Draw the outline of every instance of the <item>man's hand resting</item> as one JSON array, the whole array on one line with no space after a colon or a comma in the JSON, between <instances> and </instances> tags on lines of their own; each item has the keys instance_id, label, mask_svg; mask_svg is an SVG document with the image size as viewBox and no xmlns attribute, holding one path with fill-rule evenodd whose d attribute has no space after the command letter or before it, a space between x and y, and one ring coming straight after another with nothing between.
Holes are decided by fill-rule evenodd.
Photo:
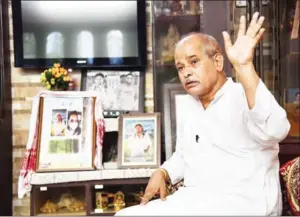
<instances>
[{"instance_id":1,"label":"man's hand resting","mask_svg":"<svg viewBox=\"0 0 300 217\"><path fill-rule=\"evenodd\" d=\"M166 199L166 180L168 179L167 174L168 173L162 170L164 169L157 169L152 175L150 179L146 188L144 196L143 196L141 201L141 205L144 205L149 202L154 195L159 194L161 199L164 200Z\"/></svg>"}]
</instances>

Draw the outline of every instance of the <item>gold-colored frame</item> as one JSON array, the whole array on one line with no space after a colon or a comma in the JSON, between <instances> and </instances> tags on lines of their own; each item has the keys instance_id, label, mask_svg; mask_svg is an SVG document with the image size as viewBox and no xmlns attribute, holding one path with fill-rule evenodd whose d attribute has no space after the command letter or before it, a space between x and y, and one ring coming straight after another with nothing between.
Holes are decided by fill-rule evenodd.
<instances>
[{"instance_id":1,"label":"gold-colored frame","mask_svg":"<svg viewBox=\"0 0 300 217\"><path fill-rule=\"evenodd\" d=\"M118 164L118 168L157 168L160 166L161 162L161 117L160 113L147 113L141 114L135 113L137 114L124 114L119 117L118 146L118 158L117 160ZM123 123L124 119L129 118L140 118L142 117L152 117L157 120L156 121L156 126L154 126L156 129L156 140L154 140L156 146L156 152L154 153L156 158L156 164L150 165L146 164L128 165L124 165L122 164L123 154Z\"/></svg>"},{"instance_id":2,"label":"gold-colored frame","mask_svg":"<svg viewBox=\"0 0 300 217\"><path fill-rule=\"evenodd\" d=\"M93 99L91 115L93 117L91 117L93 121L92 126L92 151L91 149L92 158L90 167L84 168L78 168L74 169L74 168L54 169L43 169L39 168L40 158L40 153L41 137L43 122L43 115L44 101L44 97L40 97L39 110L39 114L38 121L39 119L38 128L37 149L36 168L36 172L61 172L66 171L64 172L71 171L77 171L90 170L94 170L95 168L94 163L96 144L96 131L95 112L95 106L96 98L92 97Z\"/></svg>"}]
</instances>

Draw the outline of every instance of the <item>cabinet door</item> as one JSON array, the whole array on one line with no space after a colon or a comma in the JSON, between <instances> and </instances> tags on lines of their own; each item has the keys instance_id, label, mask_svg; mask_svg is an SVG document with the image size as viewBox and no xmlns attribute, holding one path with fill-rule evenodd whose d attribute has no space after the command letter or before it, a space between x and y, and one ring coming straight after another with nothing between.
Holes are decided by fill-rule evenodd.
<instances>
[{"instance_id":1,"label":"cabinet door","mask_svg":"<svg viewBox=\"0 0 300 217\"><path fill-rule=\"evenodd\" d=\"M277 5L276 0L272 1L268 0L248 0L246 1L237 1L232 6L233 25L234 29L232 33L233 40L236 40L237 35L240 21L240 16L245 15L247 18L247 27L248 27L254 13L257 11L261 14L260 15L265 17L265 20L263 26L266 29L263 38L260 42L255 51L254 62L256 70L260 77L278 101L280 101L279 78L279 69L278 64L279 54L278 33L277 16L278 18ZM232 73L235 78L235 72L233 71Z\"/></svg>"},{"instance_id":2,"label":"cabinet door","mask_svg":"<svg viewBox=\"0 0 300 217\"><path fill-rule=\"evenodd\" d=\"M284 107L291 125L291 129L285 142L300 143L300 137L300 68L299 64L300 56L299 20L300 14L300 0L281 1L279 0L267 0L263 1L257 0L247 0L248 25L254 12L259 11L262 16L265 16L265 22L263 27L266 29L263 39L256 49L255 62L255 67L261 78L280 104Z\"/></svg>"},{"instance_id":3,"label":"cabinet door","mask_svg":"<svg viewBox=\"0 0 300 217\"><path fill-rule=\"evenodd\" d=\"M286 141L300 144L300 74L300 66L299 62L300 58L300 28L299 24L300 14L300 0L291 0L289 1L278 1L278 5L280 18L279 22L280 28L279 34L280 50L280 60L279 64L280 68L280 90L282 94L281 103L286 110L289 121L290 121L291 127L288 137Z\"/></svg>"},{"instance_id":4,"label":"cabinet door","mask_svg":"<svg viewBox=\"0 0 300 217\"><path fill-rule=\"evenodd\" d=\"M185 1L170 1L164 0L162 1L152 1L152 10L153 38L152 42L153 50L154 87L154 108L156 112L161 112L163 116L162 120L170 119L170 112L164 111L164 98L167 94L164 93L164 86L170 84L180 84L177 72L174 63L174 50L176 42L178 42L182 36L192 32L202 32L211 35L217 39L221 46L221 48L224 48L222 35L222 31L228 29L229 25L229 1L201 1L197 0ZM162 131L162 142L163 152L165 152L165 134L164 127L165 125L163 120ZM227 61L225 67L225 71L230 75L229 65ZM170 138L176 138L176 135L166 135ZM170 149L166 151L170 154ZM166 148L170 148L169 144ZM169 117L164 116L169 115Z\"/></svg>"}]
</instances>

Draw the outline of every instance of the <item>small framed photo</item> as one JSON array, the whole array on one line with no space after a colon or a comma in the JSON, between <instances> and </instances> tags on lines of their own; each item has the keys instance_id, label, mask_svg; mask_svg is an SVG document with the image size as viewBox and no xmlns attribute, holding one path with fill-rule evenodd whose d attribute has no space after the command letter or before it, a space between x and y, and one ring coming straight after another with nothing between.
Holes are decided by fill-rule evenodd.
<instances>
[{"instance_id":1,"label":"small framed photo","mask_svg":"<svg viewBox=\"0 0 300 217\"><path fill-rule=\"evenodd\" d=\"M284 100L284 109L286 110L288 121L289 119L290 127L290 131L289 129L288 137L297 139L299 142L300 136L300 130L299 132L300 126L300 88L287 88L289 89L285 89Z\"/></svg>"},{"instance_id":2,"label":"small framed photo","mask_svg":"<svg viewBox=\"0 0 300 217\"><path fill-rule=\"evenodd\" d=\"M95 97L83 97L73 96L67 97L45 96L40 98L39 117L39 128L37 154L37 163L36 167L37 172L59 171L80 170L90 170L94 169L93 162L95 150L95 131L96 127L94 117Z\"/></svg>"},{"instance_id":3,"label":"small framed photo","mask_svg":"<svg viewBox=\"0 0 300 217\"><path fill-rule=\"evenodd\" d=\"M132 112L144 112L144 76L141 72L137 71L111 71L91 70L86 71L88 72L83 73L82 78L81 90L88 91L94 91L98 92L101 97L104 117L117 117L121 114Z\"/></svg>"},{"instance_id":4,"label":"small framed photo","mask_svg":"<svg viewBox=\"0 0 300 217\"><path fill-rule=\"evenodd\" d=\"M161 148L160 139L161 136L160 131L160 113L147 113L145 114L127 114L119 116L119 124L118 147L118 168L155 168L159 167L161 162L160 157Z\"/></svg>"},{"instance_id":5,"label":"small framed photo","mask_svg":"<svg viewBox=\"0 0 300 217\"><path fill-rule=\"evenodd\" d=\"M300 88L289 88L285 90L285 92L284 96L285 96L284 100L284 104L290 104L290 103L299 105L300 101Z\"/></svg>"}]
</instances>

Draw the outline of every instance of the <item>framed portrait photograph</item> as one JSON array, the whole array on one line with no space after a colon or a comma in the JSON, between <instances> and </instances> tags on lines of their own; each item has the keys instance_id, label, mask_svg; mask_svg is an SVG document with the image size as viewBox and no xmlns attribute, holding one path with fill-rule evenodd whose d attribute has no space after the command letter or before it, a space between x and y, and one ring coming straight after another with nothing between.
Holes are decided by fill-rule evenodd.
<instances>
[{"instance_id":1,"label":"framed portrait photograph","mask_svg":"<svg viewBox=\"0 0 300 217\"><path fill-rule=\"evenodd\" d=\"M145 90L144 83L144 75L139 71L111 71L93 70L89 70L82 74L82 79L81 90L88 91L94 91L98 92L101 97L104 117L117 117L121 114L132 112L144 112L144 94Z\"/></svg>"},{"instance_id":2,"label":"framed portrait photograph","mask_svg":"<svg viewBox=\"0 0 300 217\"><path fill-rule=\"evenodd\" d=\"M288 135L289 138L294 138L292 139L300 140L300 130L299 132L300 126L300 88L289 88L284 90L284 107L287 113L287 117L291 126Z\"/></svg>"},{"instance_id":3,"label":"framed portrait photograph","mask_svg":"<svg viewBox=\"0 0 300 217\"><path fill-rule=\"evenodd\" d=\"M163 98L165 103L164 104L163 130L164 140L164 144L165 160L169 159L172 155L175 150L176 144L178 127L177 127L182 119L183 114L186 112L186 108L184 107L186 103L184 101L188 95L182 86L182 84L166 83L164 86Z\"/></svg>"},{"instance_id":4,"label":"framed portrait photograph","mask_svg":"<svg viewBox=\"0 0 300 217\"><path fill-rule=\"evenodd\" d=\"M80 170L90 170L94 169L93 163L95 148L95 131L96 127L94 119L95 97L67 97L46 96L40 97L39 118L39 127L37 157L37 172L59 171Z\"/></svg>"},{"instance_id":5,"label":"framed portrait photograph","mask_svg":"<svg viewBox=\"0 0 300 217\"><path fill-rule=\"evenodd\" d=\"M155 168L159 167L161 162L160 155L161 148L160 139L160 113L146 113L144 114L124 114L119 117L119 124L118 147L118 168Z\"/></svg>"}]
</instances>

